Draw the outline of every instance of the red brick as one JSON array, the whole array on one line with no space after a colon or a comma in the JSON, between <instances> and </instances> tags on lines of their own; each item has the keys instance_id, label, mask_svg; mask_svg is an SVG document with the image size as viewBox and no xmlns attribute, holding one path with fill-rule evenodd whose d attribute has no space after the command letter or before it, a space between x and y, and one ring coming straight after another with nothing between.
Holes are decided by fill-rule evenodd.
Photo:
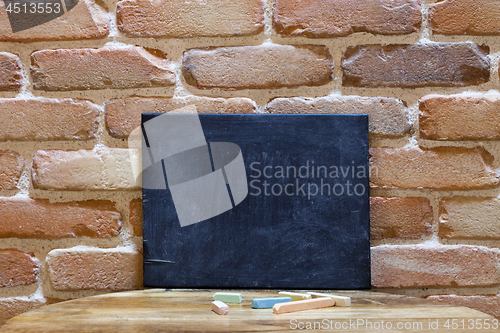
<instances>
[{"instance_id":1,"label":"red brick","mask_svg":"<svg viewBox=\"0 0 500 333\"><path fill-rule=\"evenodd\" d=\"M370 148L370 183L373 188L401 188L414 189L421 188L445 190L461 190L485 188L491 188L497 186L499 182L499 176L493 169L491 165L493 158L488 152L481 148L472 149L457 147L440 147L429 149L418 147L405 147L401 148Z\"/></svg>"},{"instance_id":2,"label":"red brick","mask_svg":"<svg viewBox=\"0 0 500 333\"><path fill-rule=\"evenodd\" d=\"M458 306L462 306L474 309L485 313L500 319L500 295L476 295L470 296L448 295L432 295L425 298L434 301L436 301Z\"/></svg>"},{"instance_id":3,"label":"red brick","mask_svg":"<svg viewBox=\"0 0 500 333\"><path fill-rule=\"evenodd\" d=\"M0 287L12 287L16 286L29 285L37 281L39 273L39 266L37 261L32 253L30 254L13 249L8 249L6 250L0 250Z\"/></svg>"},{"instance_id":4,"label":"red brick","mask_svg":"<svg viewBox=\"0 0 500 333\"><path fill-rule=\"evenodd\" d=\"M172 86L175 82L175 77L170 60L164 59L164 55L157 51L148 51L141 47L132 46L122 47L109 46L98 49L68 49L46 50L34 52L31 56L31 73L33 81L33 86L35 90L58 91L98 89L115 89L138 88L165 86Z\"/></svg>"},{"instance_id":5,"label":"red brick","mask_svg":"<svg viewBox=\"0 0 500 333\"><path fill-rule=\"evenodd\" d=\"M264 4L262 0L205 0L199 1L177 0L160 1L140 0L124 0L117 3L117 19L119 31L130 37L167 37L171 38L194 37L224 37L254 35L262 33L264 25Z\"/></svg>"},{"instance_id":6,"label":"red brick","mask_svg":"<svg viewBox=\"0 0 500 333\"><path fill-rule=\"evenodd\" d=\"M372 248L371 255L372 287L381 287L397 288L406 287L454 287L477 286L492 286L500 283L499 250L475 246L432 246L406 245L390 246L386 245Z\"/></svg>"},{"instance_id":7,"label":"red brick","mask_svg":"<svg viewBox=\"0 0 500 333\"><path fill-rule=\"evenodd\" d=\"M9 320L14 317L18 315L28 311L42 306L46 304L46 302L43 298L21 297L14 298L0 298L0 327L4 324Z\"/></svg>"},{"instance_id":8,"label":"red brick","mask_svg":"<svg viewBox=\"0 0 500 333\"><path fill-rule=\"evenodd\" d=\"M497 1L487 0L442 0L429 6L429 15L430 27L434 33L449 35L500 35L500 5Z\"/></svg>"},{"instance_id":9,"label":"red brick","mask_svg":"<svg viewBox=\"0 0 500 333\"><path fill-rule=\"evenodd\" d=\"M328 50L325 46L317 45L288 45L265 44L257 46L225 47L211 49L192 49L184 53L183 60L183 74L188 84L195 86L201 89L217 88L234 89L266 89L273 88L323 85L331 81L332 75L333 62Z\"/></svg>"},{"instance_id":10,"label":"red brick","mask_svg":"<svg viewBox=\"0 0 500 333\"><path fill-rule=\"evenodd\" d=\"M332 113L337 114L355 114L360 113L369 115L369 125L370 135L374 137L400 137L410 132L411 127L408 120L408 111L403 102L395 98L377 97L347 96L327 96L316 98L302 98L298 97L288 98L278 98L274 99L266 105L265 111L271 113L295 113L328 114Z\"/></svg>"},{"instance_id":11,"label":"red brick","mask_svg":"<svg viewBox=\"0 0 500 333\"><path fill-rule=\"evenodd\" d=\"M47 261L50 280L54 289L60 291L85 290L108 290L112 291L137 289L142 288L142 254L138 252L128 250L90 249L86 250L82 249L70 249L66 250L54 250L49 253Z\"/></svg>"},{"instance_id":12,"label":"red brick","mask_svg":"<svg viewBox=\"0 0 500 333\"><path fill-rule=\"evenodd\" d=\"M97 148L93 150L79 150L75 151L53 150L40 150L36 152L33 158L33 167L32 171L33 187L37 189L68 190L112 190L137 189L133 173L130 153L135 159L139 158L138 152L125 149Z\"/></svg>"},{"instance_id":13,"label":"red brick","mask_svg":"<svg viewBox=\"0 0 500 333\"><path fill-rule=\"evenodd\" d=\"M23 158L16 152L8 150L0 150L0 189L7 190L16 189L16 187L24 169L25 164Z\"/></svg>"},{"instance_id":14,"label":"red brick","mask_svg":"<svg viewBox=\"0 0 500 333\"><path fill-rule=\"evenodd\" d=\"M106 102L105 107L105 117L108 130L111 136L119 138L127 138L133 130L141 125L141 113L166 113L192 104L196 106L198 113L251 113L255 111L255 106L252 100L245 98L213 98L193 96L185 96L187 97L159 98L137 97L131 97L120 99L116 99Z\"/></svg>"},{"instance_id":15,"label":"red brick","mask_svg":"<svg viewBox=\"0 0 500 333\"><path fill-rule=\"evenodd\" d=\"M455 197L454 197L442 199L440 203L439 232L439 236L443 238L462 239L500 239L500 199L494 198Z\"/></svg>"},{"instance_id":16,"label":"red brick","mask_svg":"<svg viewBox=\"0 0 500 333\"><path fill-rule=\"evenodd\" d=\"M0 140L65 140L88 139L95 138L98 128L99 108L95 105L88 101L67 99L60 100L48 99L0 99L0 122L2 125L0 128Z\"/></svg>"},{"instance_id":17,"label":"red brick","mask_svg":"<svg viewBox=\"0 0 500 333\"><path fill-rule=\"evenodd\" d=\"M478 85L489 81L490 71L490 59L488 58L489 48L485 46L479 46L470 42L462 43L426 43L407 45L362 45L349 47L346 52L342 63L343 73L343 85L353 87L394 87L409 88L439 86L444 87Z\"/></svg>"},{"instance_id":18,"label":"red brick","mask_svg":"<svg viewBox=\"0 0 500 333\"><path fill-rule=\"evenodd\" d=\"M409 197L370 197L370 231L372 240L386 239L390 238L411 239L418 239L423 236L428 236L432 233L433 211L429 200L425 198Z\"/></svg>"},{"instance_id":19,"label":"red brick","mask_svg":"<svg viewBox=\"0 0 500 333\"><path fill-rule=\"evenodd\" d=\"M47 200L41 199L32 199L25 197L15 197L13 198L0 198L0 218L3 222L0 226L0 238L14 237L19 238L36 238L43 239L75 237L98 237L103 238L117 236L120 230L122 222L121 214L115 208L114 202L106 201L93 201L58 203L51 203Z\"/></svg>"},{"instance_id":20,"label":"red brick","mask_svg":"<svg viewBox=\"0 0 500 333\"><path fill-rule=\"evenodd\" d=\"M281 34L287 36L330 37L345 36L357 32L365 32L388 35L397 34L407 34L419 30L422 18L420 0L363 0L349 1L327 0L275 0L274 5L274 18L273 22L276 30Z\"/></svg>"},{"instance_id":21,"label":"red brick","mask_svg":"<svg viewBox=\"0 0 500 333\"><path fill-rule=\"evenodd\" d=\"M444 96L432 95L422 98L419 103L420 113L420 136L425 139L436 140L495 140L500 139L500 114L498 110L500 107L500 95L485 95L475 94L473 95L462 95Z\"/></svg>"},{"instance_id":22,"label":"red brick","mask_svg":"<svg viewBox=\"0 0 500 333\"><path fill-rule=\"evenodd\" d=\"M133 227L133 231L135 237L136 236L142 237L143 235L143 212L142 199L135 199L130 202L129 209L130 213L129 217L129 221Z\"/></svg>"},{"instance_id":23,"label":"red brick","mask_svg":"<svg viewBox=\"0 0 500 333\"><path fill-rule=\"evenodd\" d=\"M62 16L41 25L13 33L7 15L4 2L0 2L0 39L3 41L24 42L45 41L76 40L105 38L109 32L109 20L107 11L93 0L79 0L76 6Z\"/></svg>"},{"instance_id":24,"label":"red brick","mask_svg":"<svg viewBox=\"0 0 500 333\"><path fill-rule=\"evenodd\" d=\"M20 58L16 55L10 53L4 52L0 52L0 91L15 91L20 89L22 85L23 81L21 71L21 62Z\"/></svg>"}]
</instances>

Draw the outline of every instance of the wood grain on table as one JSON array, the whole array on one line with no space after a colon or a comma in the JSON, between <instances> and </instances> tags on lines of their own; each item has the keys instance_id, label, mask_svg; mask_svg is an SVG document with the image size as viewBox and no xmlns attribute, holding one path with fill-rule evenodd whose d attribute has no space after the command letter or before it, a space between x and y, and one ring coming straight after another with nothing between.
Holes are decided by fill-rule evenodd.
<instances>
[{"instance_id":1,"label":"wood grain on table","mask_svg":"<svg viewBox=\"0 0 500 333\"><path fill-rule=\"evenodd\" d=\"M329 293L350 296L352 300L352 307L332 307L277 315L270 309L251 309L251 300L254 298L279 296L277 291L231 291L243 293L243 302L239 304L229 304L229 314L222 316L215 314L211 309L212 296L215 291L165 290L145 290L107 294L77 299L50 305L22 314L12 319L0 329L0 332L66 332L212 332L285 332L308 331L300 328L311 328L311 331L326 331L331 330L347 332L500 332L500 328L494 329L495 318L475 310L406 296L364 291L323 291ZM478 329L479 323L484 327L487 322L491 329ZM404 329L404 325L409 323L413 326L409 329ZM452 323L459 325L458 329L452 329ZM403 325L403 329L396 329L399 324ZM439 325L438 329L432 328L435 323ZM445 327L447 320L450 327Z\"/></svg>"}]
</instances>

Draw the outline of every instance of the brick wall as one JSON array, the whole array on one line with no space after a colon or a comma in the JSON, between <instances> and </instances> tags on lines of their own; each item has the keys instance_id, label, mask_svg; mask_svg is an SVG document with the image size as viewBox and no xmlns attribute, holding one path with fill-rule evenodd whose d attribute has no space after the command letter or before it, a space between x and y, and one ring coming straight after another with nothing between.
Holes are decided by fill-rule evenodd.
<instances>
[{"instance_id":1,"label":"brick wall","mask_svg":"<svg viewBox=\"0 0 500 333\"><path fill-rule=\"evenodd\" d=\"M112 291L142 288L140 191L133 181L126 138L140 122L140 112L165 112L194 103L200 112L236 113L368 113L370 117L371 164L379 171L371 178L372 234L372 284L375 289L468 306L500 317L500 84L498 67L500 58L500 3L492 0L307 0L169 0L81 0L67 15L25 31L12 33L2 1L0 11L0 324L21 312L58 301Z\"/></svg>"}]
</instances>

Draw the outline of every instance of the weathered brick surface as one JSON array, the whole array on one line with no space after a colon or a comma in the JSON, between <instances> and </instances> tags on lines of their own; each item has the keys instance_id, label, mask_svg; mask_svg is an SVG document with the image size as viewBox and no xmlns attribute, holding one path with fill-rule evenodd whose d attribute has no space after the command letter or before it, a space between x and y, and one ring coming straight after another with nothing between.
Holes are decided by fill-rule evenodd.
<instances>
[{"instance_id":1,"label":"weathered brick surface","mask_svg":"<svg viewBox=\"0 0 500 333\"><path fill-rule=\"evenodd\" d=\"M326 113L345 114L368 114L370 135L377 137L400 137L410 132L411 127L408 121L408 110L402 102L396 98L376 97L346 96L326 96L328 97L310 98L302 98L298 97L290 98L277 98L268 103L265 108L265 112L276 113L301 113L322 114Z\"/></svg>"},{"instance_id":2,"label":"weathered brick surface","mask_svg":"<svg viewBox=\"0 0 500 333\"><path fill-rule=\"evenodd\" d=\"M499 250L473 246L431 246L409 245L390 246L386 245L372 248L371 255L372 286L377 287L389 287L393 288L408 287L449 287L478 286L492 286L500 283Z\"/></svg>"},{"instance_id":3,"label":"weathered brick surface","mask_svg":"<svg viewBox=\"0 0 500 333\"><path fill-rule=\"evenodd\" d=\"M265 44L257 46L226 47L211 49L192 49L184 53L183 60L183 74L188 84L193 85L201 89L216 88L239 89L261 89L302 86L314 86L323 85L331 81L333 64L331 56L327 48L320 45L298 45L294 46L288 45Z\"/></svg>"},{"instance_id":4,"label":"weathered brick surface","mask_svg":"<svg viewBox=\"0 0 500 333\"><path fill-rule=\"evenodd\" d=\"M111 291L138 289L142 287L142 254L138 252L127 250L109 250L93 249L83 250L77 249L73 250L53 250L48 254L47 265L50 279L53 289L60 291L83 290L113 290Z\"/></svg>"},{"instance_id":5,"label":"weathered brick surface","mask_svg":"<svg viewBox=\"0 0 500 333\"><path fill-rule=\"evenodd\" d=\"M0 298L0 326L4 324L9 320L14 317L20 314L28 311L42 306L46 304L46 299L40 298L17 297L19 298Z\"/></svg>"},{"instance_id":6,"label":"weathered brick surface","mask_svg":"<svg viewBox=\"0 0 500 333\"><path fill-rule=\"evenodd\" d=\"M8 190L15 189L22 173L25 165L24 161L20 155L16 152L8 150L0 150L0 189Z\"/></svg>"},{"instance_id":7,"label":"weathered brick surface","mask_svg":"<svg viewBox=\"0 0 500 333\"><path fill-rule=\"evenodd\" d=\"M139 158L138 152L125 149L97 148L93 150L79 150L75 151L53 150L40 150L36 152L33 158L33 164L32 175L34 188L39 189L70 190L102 190L125 189L136 189L135 180L131 165L131 158L130 153L132 153L134 158Z\"/></svg>"},{"instance_id":8,"label":"weathered brick surface","mask_svg":"<svg viewBox=\"0 0 500 333\"><path fill-rule=\"evenodd\" d=\"M75 7L65 14L53 20L38 26L14 33L11 28L4 3L4 1L0 2L0 41L6 41L22 42L45 41L97 39L106 37L109 32L109 19L107 15L107 11L93 0L79 0ZM56 10L55 5L52 9Z\"/></svg>"},{"instance_id":9,"label":"weathered brick surface","mask_svg":"<svg viewBox=\"0 0 500 333\"><path fill-rule=\"evenodd\" d=\"M330 37L345 36L357 32L368 32L376 34L405 34L417 31L420 27L421 21L421 0L364 0L348 1L326 0L310 0L306 1L296 0L276 0L274 4L274 26L278 33L287 36Z\"/></svg>"},{"instance_id":10,"label":"weathered brick surface","mask_svg":"<svg viewBox=\"0 0 500 333\"><path fill-rule=\"evenodd\" d=\"M466 42L462 43L424 43L408 45L361 45L348 47L342 63L343 73L343 85L355 87L413 87L440 86L444 87L478 85L488 81L490 74L490 61L488 57L489 48L485 46L478 46L473 43Z\"/></svg>"},{"instance_id":11,"label":"weathered brick surface","mask_svg":"<svg viewBox=\"0 0 500 333\"><path fill-rule=\"evenodd\" d=\"M472 35L500 35L500 2L491 0L445 0L429 5L429 16L430 26L434 33L449 35L461 35L465 34Z\"/></svg>"},{"instance_id":12,"label":"weathered brick surface","mask_svg":"<svg viewBox=\"0 0 500 333\"><path fill-rule=\"evenodd\" d=\"M47 200L41 199L33 199L25 197L15 197L13 198L0 198L0 220L4 222L0 226L0 238L14 237L19 238L36 238L43 239L73 237L100 237L100 238L117 236L120 230L122 222L121 214L116 209L113 202L107 201L93 201L58 203L51 203Z\"/></svg>"},{"instance_id":13,"label":"weathered brick surface","mask_svg":"<svg viewBox=\"0 0 500 333\"><path fill-rule=\"evenodd\" d=\"M98 124L99 108L89 101L66 99L61 100L47 99L0 99L0 136L0 140L61 140L90 139L95 137L98 129Z\"/></svg>"},{"instance_id":14,"label":"weathered brick surface","mask_svg":"<svg viewBox=\"0 0 500 333\"><path fill-rule=\"evenodd\" d=\"M476 295L470 296L448 295L432 295L425 298L433 301L437 301L453 305L460 306L468 307L485 313L500 319L500 295Z\"/></svg>"},{"instance_id":15,"label":"weathered brick surface","mask_svg":"<svg viewBox=\"0 0 500 333\"><path fill-rule=\"evenodd\" d=\"M31 72L34 89L50 91L84 90L93 89L114 89L139 88L174 85L175 79L171 62L158 52L151 53L141 47L130 46L124 47L109 46L98 49L68 49L46 50L34 52L31 56Z\"/></svg>"},{"instance_id":16,"label":"weathered brick surface","mask_svg":"<svg viewBox=\"0 0 500 333\"><path fill-rule=\"evenodd\" d=\"M376 240L392 238L409 239L417 239L423 236L428 236L432 233L433 211L428 199L415 197L370 197L370 227L371 239Z\"/></svg>"},{"instance_id":17,"label":"weathered brick surface","mask_svg":"<svg viewBox=\"0 0 500 333\"><path fill-rule=\"evenodd\" d=\"M12 91L19 90L22 85L21 62L20 58L16 55L10 53L4 52L0 52L0 91Z\"/></svg>"},{"instance_id":18,"label":"weathered brick surface","mask_svg":"<svg viewBox=\"0 0 500 333\"><path fill-rule=\"evenodd\" d=\"M135 199L130 202L129 209L130 214L129 217L129 221L131 224L133 228L133 232L134 236L137 236L142 237L143 235L143 214L142 199Z\"/></svg>"},{"instance_id":19,"label":"weathered brick surface","mask_svg":"<svg viewBox=\"0 0 500 333\"><path fill-rule=\"evenodd\" d=\"M461 190L495 187L499 182L499 175L492 169L491 164L493 157L482 148L471 149L458 147L441 147L430 149L418 147L405 147L401 148L370 148L370 183L373 188L404 188L411 189L422 188L446 190Z\"/></svg>"},{"instance_id":20,"label":"weathered brick surface","mask_svg":"<svg viewBox=\"0 0 500 333\"><path fill-rule=\"evenodd\" d=\"M23 285L28 285L36 282L38 278L39 270L38 262L37 262L32 254L25 253L14 249L9 249L5 250L0 250L0 287L11 287Z\"/></svg>"},{"instance_id":21,"label":"weathered brick surface","mask_svg":"<svg viewBox=\"0 0 500 333\"><path fill-rule=\"evenodd\" d=\"M446 238L465 239L500 239L500 199L494 198L451 197L442 199L440 203L439 233L440 237Z\"/></svg>"},{"instance_id":22,"label":"weathered brick surface","mask_svg":"<svg viewBox=\"0 0 500 333\"><path fill-rule=\"evenodd\" d=\"M136 128L141 125L141 113L165 113L190 105L195 105L198 113L251 113L255 111L255 106L251 99L245 98L213 98L193 96L187 96L185 97L162 98L132 97L117 99L106 102L105 107L105 117L108 130L111 136L119 138L126 138Z\"/></svg>"},{"instance_id":23,"label":"weathered brick surface","mask_svg":"<svg viewBox=\"0 0 500 333\"><path fill-rule=\"evenodd\" d=\"M141 0L122 0L117 5L117 15L118 27L121 32L130 37L221 37L255 35L263 31L264 21L264 4L262 0L204 0L198 1L176 0L161 1Z\"/></svg>"},{"instance_id":24,"label":"weathered brick surface","mask_svg":"<svg viewBox=\"0 0 500 333\"><path fill-rule=\"evenodd\" d=\"M496 94L492 95L485 95L475 94L473 95L462 95L446 96L430 95L423 98L419 101L420 115L420 134L422 138L434 140L493 140L500 139L500 114L498 111L500 107L500 95Z\"/></svg>"}]
</instances>

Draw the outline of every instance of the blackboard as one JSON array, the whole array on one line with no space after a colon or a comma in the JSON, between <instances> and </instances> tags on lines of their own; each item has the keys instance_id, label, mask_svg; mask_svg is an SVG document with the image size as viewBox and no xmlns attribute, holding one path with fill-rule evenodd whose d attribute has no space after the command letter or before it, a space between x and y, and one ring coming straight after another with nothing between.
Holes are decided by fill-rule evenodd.
<instances>
[{"instance_id":1,"label":"blackboard","mask_svg":"<svg viewBox=\"0 0 500 333\"><path fill-rule=\"evenodd\" d=\"M149 287L188 288L268 288L291 289L370 289L370 280L368 115L280 115L258 114L247 115L199 114L199 120L207 143L227 142L235 144L241 149L249 192L240 203L219 215L197 223L181 226L167 181L164 189L143 189L144 239L144 286ZM144 184L158 182L158 167L166 174L165 163L144 170L142 177ZM147 134L146 124L156 122L158 114L142 114L143 132ZM210 171L218 170L213 157ZM143 151L143 158L150 159L151 152ZM315 189L314 184L318 187L317 195L312 195Z\"/></svg>"}]
</instances>

